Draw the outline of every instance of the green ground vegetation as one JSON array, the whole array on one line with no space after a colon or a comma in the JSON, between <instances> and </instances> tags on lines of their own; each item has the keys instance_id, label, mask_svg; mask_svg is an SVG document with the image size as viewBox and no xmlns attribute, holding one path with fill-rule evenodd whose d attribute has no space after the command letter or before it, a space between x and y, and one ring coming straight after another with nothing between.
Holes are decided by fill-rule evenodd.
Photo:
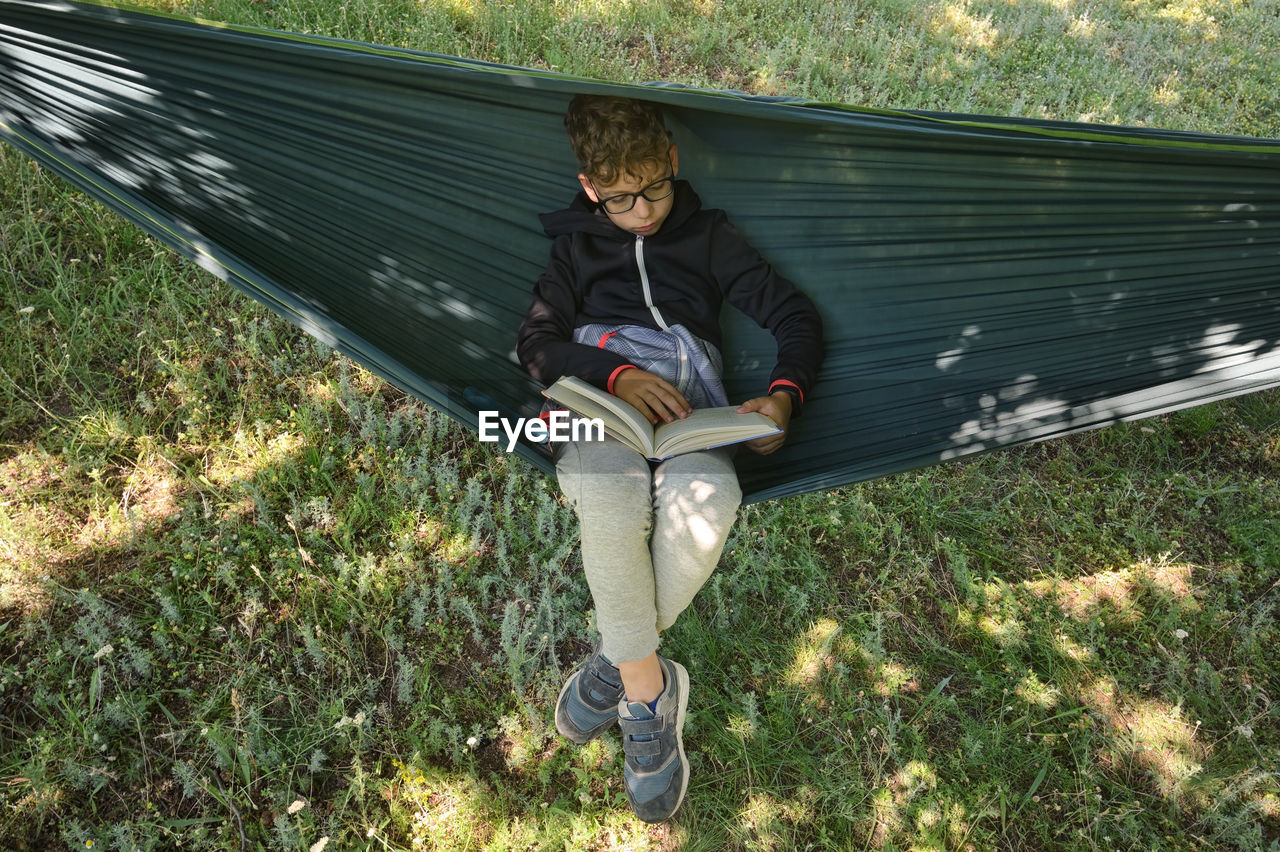
<instances>
[{"instance_id":1,"label":"green ground vegetation","mask_svg":"<svg viewBox=\"0 0 1280 852\"><path fill-rule=\"evenodd\" d=\"M1271 392L948 466L743 509L718 571L665 643L689 667L695 689L686 733L693 773L688 802L674 822L648 827L632 819L619 785L622 758L616 734L577 749L555 735L551 709L562 678L590 646L590 599L581 576L574 518L551 482L270 315L14 153L0 149L0 848L20 850L453 849L1011 849L1280 849L1280 629L1280 394ZM1279 136L1280 21L1272 4L1222 0L972 0L573 2L222 0L153 8L624 80L658 79L894 107L931 108Z\"/></svg>"}]
</instances>

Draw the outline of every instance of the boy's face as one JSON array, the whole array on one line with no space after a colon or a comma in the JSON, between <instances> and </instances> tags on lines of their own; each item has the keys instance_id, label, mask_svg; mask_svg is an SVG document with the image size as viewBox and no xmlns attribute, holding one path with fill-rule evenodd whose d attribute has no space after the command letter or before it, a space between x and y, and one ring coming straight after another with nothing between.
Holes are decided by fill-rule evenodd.
<instances>
[{"instance_id":1,"label":"boy's face","mask_svg":"<svg viewBox=\"0 0 1280 852\"><path fill-rule=\"evenodd\" d=\"M636 194L654 182L676 174L678 166L678 152L674 143L669 150L669 162L661 165L647 164L639 169L640 174L634 176L624 174L613 183L606 185L592 182L584 173L577 176L588 197L594 202L624 194ZM642 195L636 195L634 206L626 212L618 213L605 212L612 222L623 230L642 236L651 236L658 231L671 211L675 196L674 192L658 201L650 201Z\"/></svg>"}]
</instances>

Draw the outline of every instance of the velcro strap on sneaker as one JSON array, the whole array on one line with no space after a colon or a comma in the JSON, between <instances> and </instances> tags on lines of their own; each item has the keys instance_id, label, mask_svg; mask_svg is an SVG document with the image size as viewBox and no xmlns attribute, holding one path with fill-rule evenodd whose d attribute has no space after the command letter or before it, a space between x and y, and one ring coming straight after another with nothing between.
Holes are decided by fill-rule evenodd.
<instances>
[{"instance_id":1,"label":"velcro strap on sneaker","mask_svg":"<svg viewBox=\"0 0 1280 852\"><path fill-rule=\"evenodd\" d=\"M582 673L586 676L590 677L594 683L592 687L604 694L609 694L618 693L621 688L618 684L612 683L606 680L594 669L588 668Z\"/></svg>"},{"instance_id":2,"label":"velcro strap on sneaker","mask_svg":"<svg viewBox=\"0 0 1280 852\"><path fill-rule=\"evenodd\" d=\"M628 735L643 734L654 734L661 733L664 728L664 721L662 716L658 716L648 720L631 720L629 719L625 721L625 731Z\"/></svg>"},{"instance_id":3,"label":"velcro strap on sneaker","mask_svg":"<svg viewBox=\"0 0 1280 852\"><path fill-rule=\"evenodd\" d=\"M662 751L662 741L657 739L644 741L637 741L629 737L624 744L624 753L632 757L657 757Z\"/></svg>"}]
</instances>

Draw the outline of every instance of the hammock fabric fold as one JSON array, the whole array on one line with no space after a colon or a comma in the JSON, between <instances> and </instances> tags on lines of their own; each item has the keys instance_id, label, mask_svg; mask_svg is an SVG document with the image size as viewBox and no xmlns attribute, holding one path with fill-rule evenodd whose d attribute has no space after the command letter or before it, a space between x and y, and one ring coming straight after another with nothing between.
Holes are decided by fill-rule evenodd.
<instances>
[{"instance_id":1,"label":"hammock fabric fold","mask_svg":"<svg viewBox=\"0 0 1280 852\"><path fill-rule=\"evenodd\" d=\"M767 459L739 457L748 501L817 490L1280 385L1280 141L1069 123L853 108L660 85L630 86L342 41L200 22L65 0L0 0L0 137L301 328L474 429L481 408L527 417L540 407L539 389L513 360L514 335L550 248L535 214L563 206L577 186L560 116L575 92L610 93L659 101L680 146L682 171L709 206L722 207L764 256L812 297L825 318L829 346L823 372L785 449ZM730 309L724 316L726 381L733 399L757 395L774 361L773 340ZM546 471L552 468L541 448L521 445L519 453Z\"/></svg>"}]
</instances>

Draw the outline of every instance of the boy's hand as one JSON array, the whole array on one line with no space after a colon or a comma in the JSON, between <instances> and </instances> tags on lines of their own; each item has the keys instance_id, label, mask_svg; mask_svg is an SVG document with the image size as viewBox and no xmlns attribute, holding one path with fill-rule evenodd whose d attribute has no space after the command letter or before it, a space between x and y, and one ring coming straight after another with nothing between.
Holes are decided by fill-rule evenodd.
<instances>
[{"instance_id":1,"label":"boy's hand","mask_svg":"<svg viewBox=\"0 0 1280 852\"><path fill-rule=\"evenodd\" d=\"M784 443L792 411L792 398L788 392L778 391L769 396L759 397L748 400L737 409L738 414L753 411L759 411L772 419L784 431L764 436L745 442L745 446L758 454L767 455L779 449Z\"/></svg>"},{"instance_id":2,"label":"boy's hand","mask_svg":"<svg viewBox=\"0 0 1280 852\"><path fill-rule=\"evenodd\" d=\"M657 375L637 368L624 370L618 374L614 381L613 390L614 395L628 402L647 418L652 426L662 422L671 422L675 419L687 417L692 408L676 388Z\"/></svg>"}]
</instances>

